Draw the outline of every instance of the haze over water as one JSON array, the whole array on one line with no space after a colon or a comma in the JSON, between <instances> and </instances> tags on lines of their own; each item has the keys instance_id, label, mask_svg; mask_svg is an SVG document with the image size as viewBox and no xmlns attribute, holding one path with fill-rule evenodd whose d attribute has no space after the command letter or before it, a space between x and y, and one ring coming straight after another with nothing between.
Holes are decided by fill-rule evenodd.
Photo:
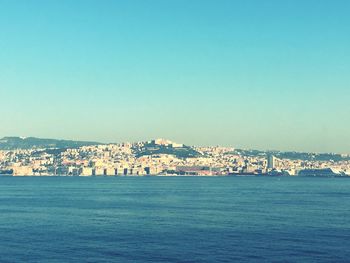
<instances>
[{"instance_id":1,"label":"haze over water","mask_svg":"<svg viewBox=\"0 0 350 263\"><path fill-rule=\"evenodd\" d=\"M350 196L350 180L338 178L303 178L215 177L211 178L199 177L45 177L0 177L0 262L207 262L347 262L350 257L350 212L349 208Z\"/></svg>"}]
</instances>

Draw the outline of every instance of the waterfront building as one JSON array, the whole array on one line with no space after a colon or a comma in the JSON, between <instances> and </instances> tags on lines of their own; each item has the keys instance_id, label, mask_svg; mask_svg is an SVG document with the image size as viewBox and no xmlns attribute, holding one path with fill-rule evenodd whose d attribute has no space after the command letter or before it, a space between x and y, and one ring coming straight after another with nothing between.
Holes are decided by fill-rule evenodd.
<instances>
[{"instance_id":1,"label":"waterfront building","mask_svg":"<svg viewBox=\"0 0 350 263\"><path fill-rule=\"evenodd\" d=\"M80 170L80 174L78 175L83 176L92 176L93 174L93 169L90 167L82 167Z\"/></svg>"},{"instance_id":2,"label":"waterfront building","mask_svg":"<svg viewBox=\"0 0 350 263\"><path fill-rule=\"evenodd\" d=\"M13 172L13 176L32 176L34 175L33 168L29 166L16 166L12 168Z\"/></svg>"},{"instance_id":3,"label":"waterfront building","mask_svg":"<svg viewBox=\"0 0 350 263\"><path fill-rule=\"evenodd\" d=\"M93 175L98 176L103 176L104 174L104 169L99 167L98 167L94 169L93 170Z\"/></svg>"},{"instance_id":4,"label":"waterfront building","mask_svg":"<svg viewBox=\"0 0 350 263\"><path fill-rule=\"evenodd\" d=\"M116 169L114 168L107 168L104 170L104 174L108 176L112 176L116 175Z\"/></svg>"}]
</instances>

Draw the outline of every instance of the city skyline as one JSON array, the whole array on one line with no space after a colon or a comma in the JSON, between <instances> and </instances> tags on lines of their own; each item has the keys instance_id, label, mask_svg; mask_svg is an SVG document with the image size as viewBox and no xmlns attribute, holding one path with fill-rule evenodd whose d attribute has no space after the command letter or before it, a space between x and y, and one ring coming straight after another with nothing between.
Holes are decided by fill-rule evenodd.
<instances>
[{"instance_id":1,"label":"city skyline","mask_svg":"<svg viewBox=\"0 0 350 263\"><path fill-rule=\"evenodd\" d=\"M1 120L0 136L31 136L45 138L60 138L107 142L142 141L152 138L167 138L190 145L220 145L240 148L289 151L350 153L349 97L350 93L350 32L349 1L247 1L129 1L111 1L106 4L95 1L8 1L0 0L0 95L3 100L0 104Z\"/></svg>"},{"instance_id":2,"label":"city skyline","mask_svg":"<svg viewBox=\"0 0 350 263\"><path fill-rule=\"evenodd\" d=\"M165 139L156 139L143 142L127 142L111 144L100 144L96 142L89 142L67 141L32 138L13 138L0 138L0 175L9 176L196 176L301 176L346 177L350 176L350 155L285 152L272 152L236 149L232 147L215 147L191 146Z\"/></svg>"},{"instance_id":3,"label":"city skyline","mask_svg":"<svg viewBox=\"0 0 350 263\"><path fill-rule=\"evenodd\" d=\"M0 144L7 139L15 139L15 140L19 139L24 140L29 139L33 139L36 141L54 141L54 143L59 142L68 143L72 142L84 145L108 145L128 143L134 144L135 143L141 143L154 141L158 140L162 140L167 141L178 144L193 147L204 147L213 148L217 147L224 148L231 148L237 150L257 151L266 152L286 152L284 153L293 152L297 153L320 154L337 154L346 156L350 156L350 152L328 152L306 151L291 150L279 149L275 149L269 148L265 149L250 147L238 147L234 145L227 145L213 144L211 145L184 143L180 141L176 141L170 138L163 138L157 137L134 141L130 140L120 141L108 141L104 142L96 140L77 140L69 138L41 138L34 136L0 136ZM63 147L61 147L54 146L50 148L55 148L59 149ZM47 149L48 147L44 145L43 149ZM42 147L35 146L33 149L38 148ZM62 148L71 148L71 146L67 147ZM18 147L19 150L24 148ZM2 146L0 145L0 149L1 151ZM27 148L31 150L31 147ZM13 150L16 148L10 148Z\"/></svg>"}]
</instances>

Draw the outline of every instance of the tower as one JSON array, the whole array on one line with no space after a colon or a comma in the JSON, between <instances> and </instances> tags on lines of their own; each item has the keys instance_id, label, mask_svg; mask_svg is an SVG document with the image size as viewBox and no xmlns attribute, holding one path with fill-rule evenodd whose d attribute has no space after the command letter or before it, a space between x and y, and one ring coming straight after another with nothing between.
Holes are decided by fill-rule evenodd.
<instances>
[{"instance_id":1,"label":"tower","mask_svg":"<svg viewBox=\"0 0 350 263\"><path fill-rule=\"evenodd\" d=\"M267 159L267 168L268 170L272 170L275 169L276 165L276 157L274 155L270 154L268 154Z\"/></svg>"}]
</instances>

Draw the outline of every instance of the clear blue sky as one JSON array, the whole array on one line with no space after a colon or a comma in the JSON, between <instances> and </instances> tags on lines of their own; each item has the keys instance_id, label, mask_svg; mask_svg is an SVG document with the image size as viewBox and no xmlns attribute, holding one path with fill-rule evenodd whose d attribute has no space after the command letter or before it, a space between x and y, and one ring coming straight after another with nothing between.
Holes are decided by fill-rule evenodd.
<instances>
[{"instance_id":1,"label":"clear blue sky","mask_svg":"<svg viewBox=\"0 0 350 263\"><path fill-rule=\"evenodd\" d=\"M42 0L0 0L0 136L15 135L75 139L109 142L132 141L163 137L193 145L224 145L248 148L350 153L350 1L346 0L211 0L113 0L94 1Z\"/></svg>"}]
</instances>

